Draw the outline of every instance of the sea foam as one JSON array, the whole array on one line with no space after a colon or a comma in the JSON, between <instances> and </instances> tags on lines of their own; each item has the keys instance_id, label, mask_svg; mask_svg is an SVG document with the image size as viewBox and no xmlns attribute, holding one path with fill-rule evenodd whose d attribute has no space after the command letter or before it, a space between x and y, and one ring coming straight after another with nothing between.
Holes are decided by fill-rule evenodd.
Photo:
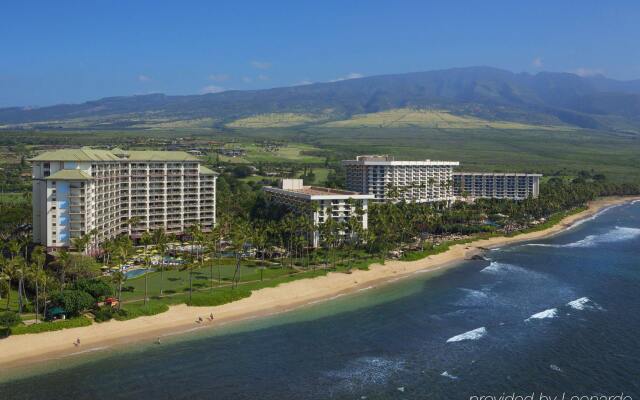
<instances>
[{"instance_id":1,"label":"sea foam","mask_svg":"<svg viewBox=\"0 0 640 400\"><path fill-rule=\"evenodd\" d=\"M532 315L524 321L529 321L533 319L545 319L552 318L556 317L557 313L557 309L555 308L551 308L553 309L548 309L538 313Z\"/></svg>"},{"instance_id":2,"label":"sea foam","mask_svg":"<svg viewBox=\"0 0 640 400\"><path fill-rule=\"evenodd\" d=\"M575 242L564 244L549 244L535 243L527 244L527 246L549 247L556 248L588 248L597 246L599 244L616 242L630 240L640 236L640 228L623 227L617 226L615 228L603 234L597 235L589 235L582 239Z\"/></svg>"},{"instance_id":3,"label":"sea foam","mask_svg":"<svg viewBox=\"0 0 640 400\"><path fill-rule=\"evenodd\" d=\"M485 327L481 327L476 329L457 335L447 339L447 343L463 341L468 340L477 340L483 337L488 333Z\"/></svg>"},{"instance_id":4,"label":"sea foam","mask_svg":"<svg viewBox=\"0 0 640 400\"><path fill-rule=\"evenodd\" d=\"M449 373L447 372L449 371L446 371L442 372L441 376L454 380L457 380L458 378L458 377Z\"/></svg>"},{"instance_id":5,"label":"sea foam","mask_svg":"<svg viewBox=\"0 0 640 400\"><path fill-rule=\"evenodd\" d=\"M492 261L489 265L481 270L481 272L488 273L492 273L494 274L517 269L518 267L513 265L499 262L495 261Z\"/></svg>"},{"instance_id":6,"label":"sea foam","mask_svg":"<svg viewBox=\"0 0 640 400\"><path fill-rule=\"evenodd\" d=\"M567 305L568 306L576 310L580 310L581 311L587 309L591 309L602 310L602 308L597 304L591 300L587 297L582 297L575 300L568 302Z\"/></svg>"}]
</instances>

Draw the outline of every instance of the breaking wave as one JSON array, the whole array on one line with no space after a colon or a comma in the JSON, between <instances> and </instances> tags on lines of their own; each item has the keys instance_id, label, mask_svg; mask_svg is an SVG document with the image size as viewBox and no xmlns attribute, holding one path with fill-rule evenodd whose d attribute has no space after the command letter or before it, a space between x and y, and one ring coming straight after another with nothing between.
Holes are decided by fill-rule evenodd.
<instances>
[{"instance_id":1,"label":"breaking wave","mask_svg":"<svg viewBox=\"0 0 640 400\"><path fill-rule=\"evenodd\" d=\"M477 340L483 337L488 333L485 327L482 327L469 331L459 335L454 336L446 340L447 343L463 341L468 340Z\"/></svg>"},{"instance_id":2,"label":"breaking wave","mask_svg":"<svg viewBox=\"0 0 640 400\"><path fill-rule=\"evenodd\" d=\"M441 376L454 380L457 380L458 378L458 377L449 373L447 372L449 371L446 371L442 372Z\"/></svg>"},{"instance_id":3,"label":"breaking wave","mask_svg":"<svg viewBox=\"0 0 640 400\"><path fill-rule=\"evenodd\" d=\"M554 364L552 364L548 367L553 370L557 372L563 372L563 370L561 368Z\"/></svg>"},{"instance_id":4,"label":"breaking wave","mask_svg":"<svg viewBox=\"0 0 640 400\"><path fill-rule=\"evenodd\" d=\"M571 229L581 225L586 222L591 221L597 218L608 211L612 209L621 206L619 205L613 205L604 208L595 213L591 216L587 218L581 219L575 222L571 225Z\"/></svg>"},{"instance_id":5,"label":"breaking wave","mask_svg":"<svg viewBox=\"0 0 640 400\"><path fill-rule=\"evenodd\" d=\"M520 268L514 265L495 261L492 261L489 265L481 270L481 272L490 273L498 273L517 270L517 269L521 269Z\"/></svg>"},{"instance_id":6,"label":"breaking wave","mask_svg":"<svg viewBox=\"0 0 640 400\"><path fill-rule=\"evenodd\" d=\"M533 319L545 319L552 318L556 317L557 313L558 310L555 308L551 308L553 309L548 309L538 313L532 315L524 321L529 321Z\"/></svg>"},{"instance_id":7,"label":"breaking wave","mask_svg":"<svg viewBox=\"0 0 640 400\"><path fill-rule=\"evenodd\" d=\"M594 247L602 243L609 243L630 240L640 236L640 228L622 227L616 226L615 228L603 234L597 235L589 235L582 239L575 242L564 244L551 244L535 243L527 244L527 246L549 247L558 248L583 248Z\"/></svg>"},{"instance_id":8,"label":"breaking wave","mask_svg":"<svg viewBox=\"0 0 640 400\"><path fill-rule=\"evenodd\" d=\"M580 310L581 311L587 309L593 309L602 310L602 308L596 303L592 301L587 297L582 297L575 300L568 302L567 305L568 306L576 310Z\"/></svg>"}]
</instances>

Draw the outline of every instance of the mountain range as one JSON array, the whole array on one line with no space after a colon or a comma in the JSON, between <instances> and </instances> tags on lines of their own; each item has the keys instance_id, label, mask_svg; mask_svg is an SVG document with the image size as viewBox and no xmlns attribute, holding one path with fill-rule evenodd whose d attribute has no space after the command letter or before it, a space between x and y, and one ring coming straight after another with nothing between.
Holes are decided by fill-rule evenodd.
<instances>
[{"instance_id":1,"label":"mountain range","mask_svg":"<svg viewBox=\"0 0 640 400\"><path fill-rule=\"evenodd\" d=\"M459 116L489 121L508 121L532 125L559 126L636 133L640 133L640 80L622 81L607 78L601 75L583 77L569 73L540 72L536 74L516 73L489 67L468 67L433 71L374 76L340 81L251 91L232 90L219 93L179 96L155 94L104 98L79 104L65 104L36 108L0 108L0 127L7 129L25 128L50 129L62 128L139 129L166 127L230 127L236 121L257 116L285 115L294 123L289 125L349 120L355 116L399 109L436 110Z\"/></svg>"}]
</instances>

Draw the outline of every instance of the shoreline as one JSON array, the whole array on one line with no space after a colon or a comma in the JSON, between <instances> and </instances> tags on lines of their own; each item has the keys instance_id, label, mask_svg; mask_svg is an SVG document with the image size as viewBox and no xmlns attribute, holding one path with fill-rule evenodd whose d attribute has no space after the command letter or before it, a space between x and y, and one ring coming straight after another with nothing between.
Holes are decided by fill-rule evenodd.
<instances>
[{"instance_id":1,"label":"shoreline","mask_svg":"<svg viewBox=\"0 0 640 400\"><path fill-rule=\"evenodd\" d=\"M564 231L589 218L606 208L640 199L638 196L601 198L590 202L586 210L567 216L553 226L546 229L509 237L502 236L475 240L469 243L453 245L448 251L413 261L390 260L383 264L372 264L368 270L355 270L350 274L331 272L324 276L293 281L255 291L248 297L234 302L212 307L190 307L184 304L172 306L165 313L123 321L111 321L88 326L34 334L17 335L0 340L0 372L7 370L57 358L68 357L134 343L154 340L159 337L173 336L196 330L209 329L239 321L259 318L286 312L308 305L324 302L374 286L390 283L418 272L428 272L450 268L476 254L488 249L515 243L550 237ZM205 317L211 313L215 315L214 321L201 324L195 322L199 316ZM81 337L82 347L75 347L72 342Z\"/></svg>"}]
</instances>

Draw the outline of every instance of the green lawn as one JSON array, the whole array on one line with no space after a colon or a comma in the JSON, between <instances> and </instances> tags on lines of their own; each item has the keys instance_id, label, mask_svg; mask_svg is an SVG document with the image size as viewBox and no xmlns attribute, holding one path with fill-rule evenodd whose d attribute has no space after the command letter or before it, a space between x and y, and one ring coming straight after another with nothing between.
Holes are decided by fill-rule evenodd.
<instances>
[{"instance_id":1,"label":"green lawn","mask_svg":"<svg viewBox=\"0 0 640 400\"><path fill-rule=\"evenodd\" d=\"M189 270L172 268L164 271L161 276L158 266L157 271L149 274L147 278L149 297L159 296L161 287L164 295L173 295L183 293L188 293L189 285ZM222 264L216 261L212 270L208 265L192 272L194 291L220 285L225 286L231 283L235 270L234 259L223 259ZM123 286L129 290L123 292L123 301L140 300L144 299L144 291L145 279L143 275L126 281ZM245 282L260 279L261 271L253 261L244 261L240 269L241 282ZM291 273L289 269L278 267L270 267L262 270L263 279L270 279Z\"/></svg>"}]
</instances>

